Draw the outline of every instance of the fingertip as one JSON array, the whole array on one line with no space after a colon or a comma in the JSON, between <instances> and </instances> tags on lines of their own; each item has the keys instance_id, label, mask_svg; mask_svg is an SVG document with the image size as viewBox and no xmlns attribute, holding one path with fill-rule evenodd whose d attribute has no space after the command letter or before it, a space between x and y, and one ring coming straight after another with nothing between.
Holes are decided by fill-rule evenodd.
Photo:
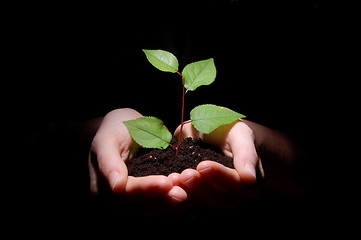
<instances>
[{"instance_id":1,"label":"fingertip","mask_svg":"<svg viewBox=\"0 0 361 240\"><path fill-rule=\"evenodd\" d=\"M123 192L126 186L126 178L123 174L122 176L118 171L111 171L108 177L109 184L111 189L114 193L118 193Z\"/></svg>"},{"instance_id":2,"label":"fingertip","mask_svg":"<svg viewBox=\"0 0 361 240\"><path fill-rule=\"evenodd\" d=\"M221 173L223 173L228 172L227 167L220 163L214 161L208 160L207 160L198 164L197 168L196 168L198 172L203 176L201 177L208 177L206 178L212 177Z\"/></svg>"},{"instance_id":3,"label":"fingertip","mask_svg":"<svg viewBox=\"0 0 361 240\"><path fill-rule=\"evenodd\" d=\"M173 184L171 180L167 177L162 175L149 175L151 176L137 177L129 176L126 187L126 192L129 193L139 193L141 192L146 193L144 192L153 193L164 193L170 191L173 186Z\"/></svg>"},{"instance_id":4,"label":"fingertip","mask_svg":"<svg viewBox=\"0 0 361 240\"><path fill-rule=\"evenodd\" d=\"M171 179L170 179L167 177L162 175L160 176L155 176L158 178L156 186L160 191L168 191L173 187L173 183L172 183Z\"/></svg>"},{"instance_id":5,"label":"fingertip","mask_svg":"<svg viewBox=\"0 0 361 240\"><path fill-rule=\"evenodd\" d=\"M173 185L179 185L180 181L180 174L178 173L172 173L168 175L168 178L172 181Z\"/></svg>"},{"instance_id":6,"label":"fingertip","mask_svg":"<svg viewBox=\"0 0 361 240\"><path fill-rule=\"evenodd\" d=\"M234 164L236 169L239 174L241 179L244 183L251 184L255 183L256 181L256 167L258 160L257 154L255 153L249 153L247 154L238 154L234 161Z\"/></svg>"},{"instance_id":7,"label":"fingertip","mask_svg":"<svg viewBox=\"0 0 361 240\"><path fill-rule=\"evenodd\" d=\"M199 172L202 178L216 185L226 179L231 182L239 182L240 180L240 174L233 168L226 167L226 166L220 163L213 161L208 160L202 162L198 164L197 169ZM220 180L223 179L222 181Z\"/></svg>"},{"instance_id":8,"label":"fingertip","mask_svg":"<svg viewBox=\"0 0 361 240\"><path fill-rule=\"evenodd\" d=\"M172 203L179 204L183 202L187 199L188 196L186 192L182 188L178 186L174 186L169 192L168 194L169 198L170 199Z\"/></svg>"},{"instance_id":9,"label":"fingertip","mask_svg":"<svg viewBox=\"0 0 361 240\"><path fill-rule=\"evenodd\" d=\"M195 182L196 180L200 178L200 173L195 169L185 169L180 175L180 182L185 185L188 185Z\"/></svg>"},{"instance_id":10,"label":"fingertip","mask_svg":"<svg viewBox=\"0 0 361 240\"><path fill-rule=\"evenodd\" d=\"M198 169L196 170L202 174L208 173L212 171L214 168L214 163L213 161L205 160L207 161L203 161L198 164L196 169Z\"/></svg>"},{"instance_id":11,"label":"fingertip","mask_svg":"<svg viewBox=\"0 0 361 240\"><path fill-rule=\"evenodd\" d=\"M256 172L255 168L252 164L248 163L244 165L244 166L240 171L240 177L242 181L248 183L248 184L252 184L256 182Z\"/></svg>"}]
</instances>

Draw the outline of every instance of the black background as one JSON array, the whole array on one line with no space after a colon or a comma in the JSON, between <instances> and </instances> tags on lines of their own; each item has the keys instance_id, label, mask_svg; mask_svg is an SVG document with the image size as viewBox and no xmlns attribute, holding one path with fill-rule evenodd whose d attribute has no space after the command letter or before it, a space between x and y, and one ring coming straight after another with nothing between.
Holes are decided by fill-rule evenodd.
<instances>
[{"instance_id":1,"label":"black background","mask_svg":"<svg viewBox=\"0 0 361 240\"><path fill-rule=\"evenodd\" d=\"M329 3L314 1L284 1L266 2L258 1L245 3L241 1L191 1L167 3L154 1L117 4L52 4L23 6L24 16L14 21L18 21L14 50L19 54L16 58L22 64L17 72L25 98L25 109L31 109L32 114L53 120L66 119L80 119L103 115L110 110L119 107L133 107L146 115L155 115L165 120L172 130L178 125L180 112L180 80L175 75L159 72L147 62L141 49L164 49L172 52L180 59L180 71L187 63L213 57L218 71L216 81L210 86L204 86L187 95L186 104L188 110L201 103L211 103L228 106L245 114L248 118L272 125L281 120L281 128L289 114L291 118L311 117L329 107L335 83L328 78L342 74L343 70L339 64L343 64L348 39L343 39L348 30L347 23L339 13L342 9Z\"/></svg>"},{"instance_id":2,"label":"black background","mask_svg":"<svg viewBox=\"0 0 361 240\"><path fill-rule=\"evenodd\" d=\"M245 115L250 120L298 135L310 148L309 166L315 180L309 195L296 200L278 199L263 204L260 211L269 225L276 214L293 221L306 217L311 225L295 224L307 228L318 228L319 221L334 223L334 215L355 213L350 203L354 198L355 190L353 186L354 176L351 172L354 157L350 152L352 142L348 135L355 132L353 113L357 111L353 72L356 66L353 56L358 57L356 53L355 17L353 6L340 2L310 1L124 1L115 4L97 3L28 3L12 6L6 19L8 33L5 37L8 41L6 47L9 53L5 67L9 72L7 89L11 90L5 102L10 111L7 118L19 131L12 135L11 141L15 147L11 156L21 156L20 160L14 161L26 167L21 172L23 177L15 181L17 186L23 186L16 204L32 210L30 214L21 214L28 222L45 207L46 211L59 213L52 205L55 197L43 197L49 192L58 192L60 186L61 197L77 206L83 199L77 197L85 192L83 179L77 182L78 171L84 173L84 162L78 166L74 161L86 156L86 148L68 147L57 134L48 131L49 126L66 121L81 121L104 115L114 108L131 107L146 115L161 117L170 130L174 130L180 120L181 85L179 77L175 74L161 72L150 65L141 49L161 49L170 51L178 57L181 69L188 63L213 57L217 70L216 81L208 86L204 86L186 94L186 113L199 104L211 103L228 107ZM70 167L66 180L60 177ZM32 136L42 136L44 130L46 137L40 140ZM18 188L11 189L19 194ZM48 176L55 177L49 182Z\"/></svg>"}]
</instances>

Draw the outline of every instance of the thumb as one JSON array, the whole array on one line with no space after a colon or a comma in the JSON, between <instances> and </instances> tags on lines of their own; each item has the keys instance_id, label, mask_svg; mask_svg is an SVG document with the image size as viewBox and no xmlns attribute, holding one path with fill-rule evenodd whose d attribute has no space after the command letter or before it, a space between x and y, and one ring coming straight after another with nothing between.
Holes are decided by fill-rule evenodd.
<instances>
[{"instance_id":1,"label":"thumb","mask_svg":"<svg viewBox=\"0 0 361 240\"><path fill-rule=\"evenodd\" d=\"M123 152L123 154L119 152L119 149L109 144L105 144L98 149L103 149L97 152L96 156L100 173L103 175L112 191L115 193L119 193L124 191L127 183L128 175L128 171L126 166L124 160L128 158L129 152Z\"/></svg>"},{"instance_id":2,"label":"thumb","mask_svg":"<svg viewBox=\"0 0 361 240\"><path fill-rule=\"evenodd\" d=\"M241 131L246 131L243 133L238 132L230 137L230 147L233 154L234 164L235 168L239 174L242 181L246 183L253 184L256 180L256 169L259 160L254 141L254 137L253 133L251 129L247 130L248 129L241 129Z\"/></svg>"},{"instance_id":3,"label":"thumb","mask_svg":"<svg viewBox=\"0 0 361 240\"><path fill-rule=\"evenodd\" d=\"M179 138L180 134L182 138L192 137L193 138L202 138L202 133L195 129L191 122L186 122L181 129L181 125L179 125L176 129L174 133L174 137L175 136Z\"/></svg>"}]
</instances>

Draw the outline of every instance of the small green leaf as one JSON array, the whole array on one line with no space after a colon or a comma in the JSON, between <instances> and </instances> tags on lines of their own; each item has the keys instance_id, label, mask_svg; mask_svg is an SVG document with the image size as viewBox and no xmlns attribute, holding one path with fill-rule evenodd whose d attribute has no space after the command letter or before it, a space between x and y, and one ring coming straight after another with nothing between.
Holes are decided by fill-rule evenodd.
<instances>
[{"instance_id":1,"label":"small green leaf","mask_svg":"<svg viewBox=\"0 0 361 240\"><path fill-rule=\"evenodd\" d=\"M162 71L168 72L175 73L178 71L178 61L176 57L171 53L163 50L150 50L142 49L146 56L148 60L153 66Z\"/></svg>"},{"instance_id":2,"label":"small green leaf","mask_svg":"<svg viewBox=\"0 0 361 240\"><path fill-rule=\"evenodd\" d=\"M172 138L172 135L164 125L162 120L155 117L142 117L132 120L125 121L123 122L128 129L132 137L137 143L145 148L153 148L164 149L168 147Z\"/></svg>"},{"instance_id":3,"label":"small green leaf","mask_svg":"<svg viewBox=\"0 0 361 240\"><path fill-rule=\"evenodd\" d=\"M203 133L208 134L220 126L231 123L238 119L246 117L244 115L227 108L215 105L209 104L205 104L196 107L190 112L190 116L193 126L199 131Z\"/></svg>"},{"instance_id":4,"label":"small green leaf","mask_svg":"<svg viewBox=\"0 0 361 240\"><path fill-rule=\"evenodd\" d=\"M186 89L192 91L202 85L208 85L212 83L215 79L216 75L216 69L215 67L213 58L209 59L192 63L186 65L182 72L182 74L184 77L184 84Z\"/></svg>"}]
</instances>

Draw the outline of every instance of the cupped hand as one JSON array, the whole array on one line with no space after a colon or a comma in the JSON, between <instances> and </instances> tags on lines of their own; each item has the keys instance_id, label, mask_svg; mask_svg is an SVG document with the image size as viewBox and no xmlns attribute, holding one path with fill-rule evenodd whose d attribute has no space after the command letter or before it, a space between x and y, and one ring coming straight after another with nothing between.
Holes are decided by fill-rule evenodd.
<instances>
[{"instance_id":1,"label":"cupped hand","mask_svg":"<svg viewBox=\"0 0 361 240\"><path fill-rule=\"evenodd\" d=\"M169 176L172 180L174 185L178 185L187 192L189 198L201 204L209 205L215 207L230 207L237 206L242 199L255 196L258 192L255 182L259 176L258 172L262 173L261 164L256 150L255 141L255 137L251 128L245 122L237 121L231 124L221 126L209 134L204 134L198 131L190 124L184 124L182 132L182 138L188 137L201 138L205 141L219 148L224 154L233 158L234 164L234 169L225 166L214 161L204 161L198 164L197 169L185 169L181 174L174 173ZM175 135L179 137L180 133L180 126L175 130Z\"/></svg>"},{"instance_id":2,"label":"cupped hand","mask_svg":"<svg viewBox=\"0 0 361 240\"><path fill-rule=\"evenodd\" d=\"M166 176L156 175L141 177L136 177L128 176L126 161L131 160L132 156L137 150L139 146L134 142L123 122L124 121L134 119L142 116L139 112L128 108L114 110L108 113L104 118L100 126L93 139L89 155L90 188L92 193L98 193L104 190L109 192L110 191L120 198L125 199L137 200L164 199L172 203L179 203L185 200L187 196L183 189L178 186L174 186L171 180Z\"/></svg>"}]
</instances>

